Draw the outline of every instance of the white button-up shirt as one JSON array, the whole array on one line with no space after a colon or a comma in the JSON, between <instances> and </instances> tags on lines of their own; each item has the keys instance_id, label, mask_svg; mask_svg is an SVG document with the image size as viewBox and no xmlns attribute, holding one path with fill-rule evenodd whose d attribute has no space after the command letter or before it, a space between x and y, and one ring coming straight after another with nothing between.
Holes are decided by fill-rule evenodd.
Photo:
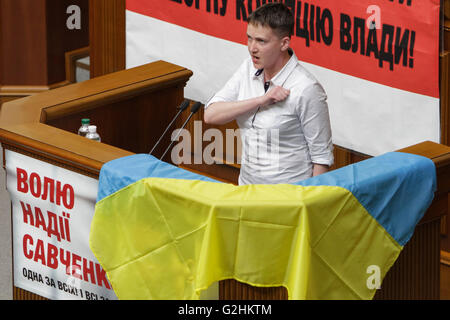
<instances>
[{"instance_id":1,"label":"white button-up shirt","mask_svg":"<svg viewBox=\"0 0 450 320\"><path fill-rule=\"evenodd\" d=\"M314 76L301 66L296 56L294 53L286 64L270 82L270 86L280 86L291 91L287 99L281 102L267 106L239 116L236 120L239 126L242 145L241 167L239 179L239 184L263 184L294 183L312 176L313 163L327 165L333 164L333 150L329 115L325 92ZM205 109L214 102L229 101L239 101L264 95L264 71L255 69L249 57L240 67L220 91L207 102Z\"/></svg>"}]
</instances>

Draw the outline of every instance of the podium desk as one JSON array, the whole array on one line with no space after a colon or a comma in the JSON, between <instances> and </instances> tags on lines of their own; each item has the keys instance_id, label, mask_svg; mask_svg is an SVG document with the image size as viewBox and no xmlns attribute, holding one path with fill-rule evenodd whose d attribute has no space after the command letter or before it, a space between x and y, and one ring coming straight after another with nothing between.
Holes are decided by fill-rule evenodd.
<instances>
[{"instance_id":1,"label":"podium desk","mask_svg":"<svg viewBox=\"0 0 450 320\"><path fill-rule=\"evenodd\" d=\"M14 157L4 157L4 166L8 171L7 180L11 172L17 175L18 182L8 184L8 191L23 194L26 188L37 201L45 200L53 206L67 210L85 196L78 196L76 186L62 176L52 176L52 172L58 174L64 170L97 182L100 168L108 161L137 153L148 153L176 112L176 108L184 98L183 89L193 72L185 68L161 61L118 72L3 104L0 114L0 139L5 153L14 155ZM398 260L388 274L375 298L384 299L439 299L439 238L440 218L447 213L446 197L450 189L450 148L431 142L425 142L400 151L423 155L433 160L437 168L438 190L433 203L417 227L412 239L405 247ZM229 279L219 283L219 299L286 299L284 288L254 288ZM77 255L73 255L78 266L85 264L84 269L72 273L104 289L108 284L99 270L94 271L95 262L84 256L77 261ZM19 241L19 253L42 264L53 265L54 261L37 256L36 241L26 235L17 238L13 228L13 243ZM97 127L103 143L98 143L76 135L81 118L89 118ZM15 158L31 158L29 164L50 165L50 169L40 175L39 168L17 169L8 159ZM13 291L14 299L42 299L45 295L15 287ZM23 281L39 282L39 272L24 268L16 272L14 281L23 276ZM53 226L44 236L53 241L56 235L61 236L61 243L68 238L67 229ZM25 199L19 212L18 222L31 221L33 206L27 207ZM171 141L167 136L153 154L159 158ZM79 234L86 234L86 230L71 228L72 241ZM63 222L76 220L76 213L67 218L67 211L64 216L59 216ZM60 293L80 298L80 292L69 292L59 289ZM89 195L93 199L89 205L92 209L96 195ZM34 231L44 233L33 225ZM25 188L25 179L29 184Z\"/></svg>"},{"instance_id":2,"label":"podium desk","mask_svg":"<svg viewBox=\"0 0 450 320\"><path fill-rule=\"evenodd\" d=\"M62 168L89 178L97 179L101 166L108 161L136 153L148 153L177 111L176 107L180 105L184 98L184 87L193 73L185 68L162 61L158 61L138 67L110 74L3 104L0 113L0 140L6 154L19 154L53 166L51 170ZM81 118L89 118L92 124L96 124L103 143L95 142L77 135L77 131L81 124ZM64 182L61 177L40 176L42 192L40 199L53 200L43 195L44 184L56 187L57 181ZM22 289L14 287L13 293L14 299L34 299L39 297ZM160 157L170 142L170 136L166 136L155 150L154 155ZM4 168L8 167L8 157L4 157ZM72 230L72 239L76 231ZM31 168L29 174L35 170ZM93 197L95 203L96 193Z\"/></svg>"}]
</instances>

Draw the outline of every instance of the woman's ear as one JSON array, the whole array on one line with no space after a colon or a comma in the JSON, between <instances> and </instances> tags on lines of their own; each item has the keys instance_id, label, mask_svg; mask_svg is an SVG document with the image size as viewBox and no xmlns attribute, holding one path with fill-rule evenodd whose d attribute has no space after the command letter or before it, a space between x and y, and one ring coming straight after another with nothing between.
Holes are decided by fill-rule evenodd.
<instances>
[{"instance_id":1,"label":"woman's ear","mask_svg":"<svg viewBox=\"0 0 450 320\"><path fill-rule=\"evenodd\" d=\"M286 36L281 39L281 50L284 51L288 50L290 46L290 42L291 38L288 36Z\"/></svg>"}]
</instances>

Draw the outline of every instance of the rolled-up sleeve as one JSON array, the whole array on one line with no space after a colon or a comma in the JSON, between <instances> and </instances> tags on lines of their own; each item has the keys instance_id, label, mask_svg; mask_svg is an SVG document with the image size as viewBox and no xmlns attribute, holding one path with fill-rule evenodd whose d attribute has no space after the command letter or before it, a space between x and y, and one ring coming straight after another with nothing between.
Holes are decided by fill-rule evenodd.
<instances>
[{"instance_id":1,"label":"rolled-up sleeve","mask_svg":"<svg viewBox=\"0 0 450 320\"><path fill-rule=\"evenodd\" d=\"M331 128L326 94L321 85L316 83L305 88L300 98L297 112L302 125L304 136L309 148L312 163L331 166L334 162L332 138Z\"/></svg>"}]
</instances>

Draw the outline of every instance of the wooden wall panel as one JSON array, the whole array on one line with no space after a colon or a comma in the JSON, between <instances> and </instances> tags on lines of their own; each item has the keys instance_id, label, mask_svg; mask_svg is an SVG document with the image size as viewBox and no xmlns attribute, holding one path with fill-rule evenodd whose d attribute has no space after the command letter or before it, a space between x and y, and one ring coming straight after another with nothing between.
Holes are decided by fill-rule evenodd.
<instances>
[{"instance_id":1,"label":"wooden wall panel","mask_svg":"<svg viewBox=\"0 0 450 320\"><path fill-rule=\"evenodd\" d=\"M441 251L441 284L440 299L443 300L450 300L450 253L443 251Z\"/></svg>"},{"instance_id":2,"label":"wooden wall panel","mask_svg":"<svg viewBox=\"0 0 450 320\"><path fill-rule=\"evenodd\" d=\"M256 287L248 285L244 283L239 282L233 279L229 280L224 280L219 282L219 300L287 300L288 298L287 289L283 287Z\"/></svg>"},{"instance_id":3,"label":"wooden wall panel","mask_svg":"<svg viewBox=\"0 0 450 320\"><path fill-rule=\"evenodd\" d=\"M65 63L64 56L65 52L89 45L89 37L88 0L0 0L0 58L0 85L5 86L48 86L65 80ZM73 4L78 5L81 10L81 29L69 30L66 25L66 21L69 16L66 12L67 7Z\"/></svg>"},{"instance_id":4,"label":"wooden wall panel","mask_svg":"<svg viewBox=\"0 0 450 320\"><path fill-rule=\"evenodd\" d=\"M91 78L103 75L109 73L125 69L125 0L90 0L89 6L90 22L90 43L95 44L91 46L90 56Z\"/></svg>"},{"instance_id":5,"label":"wooden wall panel","mask_svg":"<svg viewBox=\"0 0 450 320\"><path fill-rule=\"evenodd\" d=\"M0 0L0 107L5 102L24 97L68 84L66 80L65 63L65 52L89 45L89 0ZM66 25L67 19L70 15L66 12L69 5L78 5L81 11L81 29L69 30Z\"/></svg>"},{"instance_id":6,"label":"wooden wall panel","mask_svg":"<svg viewBox=\"0 0 450 320\"><path fill-rule=\"evenodd\" d=\"M30 292L17 287L13 286L13 300L36 300L43 301L48 300L48 299Z\"/></svg>"},{"instance_id":7,"label":"wooden wall panel","mask_svg":"<svg viewBox=\"0 0 450 320\"><path fill-rule=\"evenodd\" d=\"M381 289L377 291L374 299L379 300L393 300L438 300L440 297L440 251L439 247L440 235L440 219L420 225L416 229L412 238L405 246L402 252L392 268L387 274L382 284Z\"/></svg>"},{"instance_id":8,"label":"wooden wall panel","mask_svg":"<svg viewBox=\"0 0 450 320\"><path fill-rule=\"evenodd\" d=\"M46 0L0 0L0 25L1 40L0 49L2 52L2 61L0 61L0 84L5 85L47 85L47 54L46 9Z\"/></svg>"},{"instance_id":9,"label":"wooden wall panel","mask_svg":"<svg viewBox=\"0 0 450 320\"><path fill-rule=\"evenodd\" d=\"M47 79L47 83L52 84L66 80L65 65L65 53L77 49L89 46L89 0L46 0L47 28L47 60L49 65ZM66 25L67 18L71 15L66 13L67 8L71 5L76 5L80 7L81 13L81 29L77 29L69 30Z\"/></svg>"}]
</instances>

